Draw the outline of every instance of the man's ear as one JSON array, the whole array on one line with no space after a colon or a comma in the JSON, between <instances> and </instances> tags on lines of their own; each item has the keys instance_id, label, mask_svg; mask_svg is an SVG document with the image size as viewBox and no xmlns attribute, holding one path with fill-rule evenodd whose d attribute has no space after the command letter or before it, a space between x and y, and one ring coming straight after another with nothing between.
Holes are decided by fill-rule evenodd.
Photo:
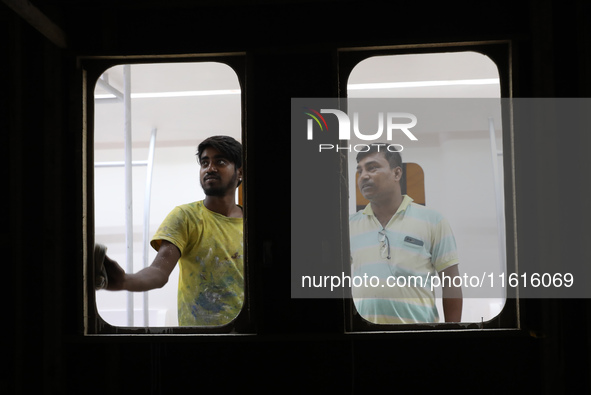
<instances>
[{"instance_id":1,"label":"man's ear","mask_svg":"<svg viewBox=\"0 0 591 395\"><path fill-rule=\"evenodd\" d=\"M401 167L399 166L398 166L394 169L394 173L395 179L396 181L400 181L402 177L403 172Z\"/></svg>"}]
</instances>

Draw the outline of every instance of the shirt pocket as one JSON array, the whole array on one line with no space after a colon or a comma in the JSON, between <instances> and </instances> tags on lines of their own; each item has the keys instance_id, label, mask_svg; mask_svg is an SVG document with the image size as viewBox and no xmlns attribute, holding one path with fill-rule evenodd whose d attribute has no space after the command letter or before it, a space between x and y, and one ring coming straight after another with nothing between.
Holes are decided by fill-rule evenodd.
<instances>
[{"instance_id":1,"label":"shirt pocket","mask_svg":"<svg viewBox=\"0 0 591 395\"><path fill-rule=\"evenodd\" d=\"M407 253L410 260L417 264L417 262L426 260L430 262L431 254L427 246L423 239L407 235L403 237L402 245L403 243L403 248Z\"/></svg>"}]
</instances>

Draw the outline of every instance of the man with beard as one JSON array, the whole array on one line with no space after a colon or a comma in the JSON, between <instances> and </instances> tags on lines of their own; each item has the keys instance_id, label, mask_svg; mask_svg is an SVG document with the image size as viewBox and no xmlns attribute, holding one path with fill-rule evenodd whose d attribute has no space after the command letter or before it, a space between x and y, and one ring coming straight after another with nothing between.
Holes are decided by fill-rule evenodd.
<instances>
[{"instance_id":1,"label":"man with beard","mask_svg":"<svg viewBox=\"0 0 591 395\"><path fill-rule=\"evenodd\" d=\"M443 309L446 322L457 322L461 321L462 301L461 287L455 287L449 280L459 276L456 243L449 224L438 212L412 202L413 198L402 194L400 182L403 174L401 157L398 152L390 151L386 144L372 144L370 149L357 155L358 186L363 196L370 201L366 208L350 216L351 276L379 278L382 285L353 287L352 291L355 307L363 318L373 323L386 324L420 323L437 322L439 318L431 283L432 276L437 274L448 279L442 282Z\"/></svg>"},{"instance_id":2,"label":"man with beard","mask_svg":"<svg viewBox=\"0 0 591 395\"><path fill-rule=\"evenodd\" d=\"M200 166L200 182L206 196L204 200L182 205L173 209L162 223L150 243L158 253L151 265L134 274L128 274L114 261L104 255L104 265L107 275L106 289L139 292L163 287L167 282L170 274L178 262L180 270L178 288L178 319L181 326L225 325L237 316L242 307L244 292L243 269L243 210L235 201L236 190L242 181L242 146L235 139L225 136L214 136L205 140L198 146L197 159Z\"/></svg>"}]
</instances>

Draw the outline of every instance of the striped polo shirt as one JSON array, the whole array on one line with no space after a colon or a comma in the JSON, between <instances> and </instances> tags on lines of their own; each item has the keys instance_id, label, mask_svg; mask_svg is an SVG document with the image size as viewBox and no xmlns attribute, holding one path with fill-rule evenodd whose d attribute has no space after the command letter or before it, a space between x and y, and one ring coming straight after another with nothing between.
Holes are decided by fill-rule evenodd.
<instances>
[{"instance_id":1,"label":"striped polo shirt","mask_svg":"<svg viewBox=\"0 0 591 395\"><path fill-rule=\"evenodd\" d=\"M385 324L438 322L439 318L430 279L439 272L458 263L456 243L449 224L442 215L435 211L412 202L412 198L404 194L402 204L384 228L373 213L370 203L365 209L350 216L351 274L353 287L352 293L356 309L363 318L374 323Z\"/></svg>"}]
</instances>

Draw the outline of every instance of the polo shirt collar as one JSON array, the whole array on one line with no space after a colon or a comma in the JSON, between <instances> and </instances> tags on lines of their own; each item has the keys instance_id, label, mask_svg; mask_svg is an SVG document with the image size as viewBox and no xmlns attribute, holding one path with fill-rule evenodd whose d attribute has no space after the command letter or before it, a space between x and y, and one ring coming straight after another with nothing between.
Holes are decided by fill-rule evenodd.
<instances>
[{"instance_id":1,"label":"polo shirt collar","mask_svg":"<svg viewBox=\"0 0 591 395\"><path fill-rule=\"evenodd\" d=\"M413 200L410 196L406 195L403 195L403 200L398 209L394 215L394 216L399 213L406 210L407 208ZM365 215L368 215L375 216L371 207L371 203L369 203L365 208L362 213Z\"/></svg>"}]
</instances>

